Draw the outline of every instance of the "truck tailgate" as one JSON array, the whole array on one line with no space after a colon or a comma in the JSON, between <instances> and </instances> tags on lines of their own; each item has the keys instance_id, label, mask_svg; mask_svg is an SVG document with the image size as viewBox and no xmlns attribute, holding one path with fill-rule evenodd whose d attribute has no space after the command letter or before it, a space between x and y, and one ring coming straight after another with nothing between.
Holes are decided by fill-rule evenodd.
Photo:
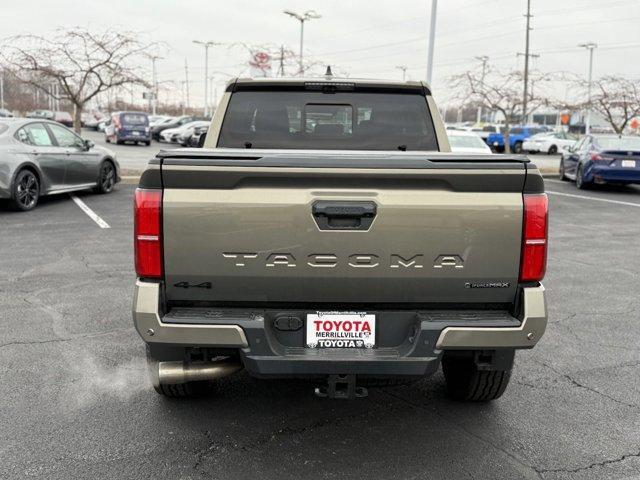
<instances>
[{"instance_id":1,"label":"truck tailgate","mask_svg":"<svg viewBox=\"0 0 640 480\"><path fill-rule=\"evenodd\" d=\"M457 156L453 154L365 153L264 153L253 151L243 154L203 150L162 156L164 263L167 301L250 302L258 304L299 302L314 305L332 305L400 303L508 303L515 299L520 261L523 208L522 194L527 166L515 157Z\"/></svg>"}]
</instances>

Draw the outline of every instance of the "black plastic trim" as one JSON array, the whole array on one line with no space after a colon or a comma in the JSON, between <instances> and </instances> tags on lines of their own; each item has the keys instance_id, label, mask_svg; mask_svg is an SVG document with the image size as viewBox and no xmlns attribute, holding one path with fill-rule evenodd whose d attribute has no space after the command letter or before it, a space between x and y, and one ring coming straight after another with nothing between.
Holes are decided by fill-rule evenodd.
<instances>
[{"instance_id":1,"label":"black plastic trim","mask_svg":"<svg viewBox=\"0 0 640 480\"><path fill-rule=\"evenodd\" d=\"M523 193L528 194L536 194L545 192L544 182L543 178L538 169L534 164L526 164L526 173L524 186Z\"/></svg>"},{"instance_id":2,"label":"black plastic trim","mask_svg":"<svg viewBox=\"0 0 640 480\"><path fill-rule=\"evenodd\" d=\"M346 84L353 85L353 88L349 91L360 92L378 92L408 94L431 95L431 91L422 84L417 82L413 83L392 83L346 79L333 79L329 80L317 79L294 79L267 81L262 80L256 81L249 79L237 79L227 86L227 92L248 91L306 91L318 84L322 84L329 85L334 83L338 86Z\"/></svg>"}]
</instances>

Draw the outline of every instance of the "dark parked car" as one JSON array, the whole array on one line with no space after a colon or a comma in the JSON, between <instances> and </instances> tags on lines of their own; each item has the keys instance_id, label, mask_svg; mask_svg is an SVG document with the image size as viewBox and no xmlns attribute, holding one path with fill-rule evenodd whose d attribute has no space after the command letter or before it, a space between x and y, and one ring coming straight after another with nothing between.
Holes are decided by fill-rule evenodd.
<instances>
[{"instance_id":1,"label":"dark parked car","mask_svg":"<svg viewBox=\"0 0 640 480\"><path fill-rule=\"evenodd\" d=\"M559 170L560 180L574 180L578 189L586 189L594 183L601 184L606 183L625 184L640 183L640 137L635 136L595 135L588 135L573 146L568 148L562 155Z\"/></svg>"},{"instance_id":2,"label":"dark parked car","mask_svg":"<svg viewBox=\"0 0 640 480\"><path fill-rule=\"evenodd\" d=\"M130 112L116 112L112 113L109 123L105 126L105 141L109 144L112 140L118 144L122 144L126 142L143 143L148 146L151 142L150 127L147 113L143 112Z\"/></svg>"},{"instance_id":3,"label":"dark parked car","mask_svg":"<svg viewBox=\"0 0 640 480\"><path fill-rule=\"evenodd\" d=\"M9 199L15 209L24 211L33 209L38 202L40 196L92 188L101 193L110 193L119 179L119 165L112 151L95 145L89 140L84 140L69 129L55 122L42 119L21 119L0 119L0 198Z\"/></svg>"},{"instance_id":4,"label":"dark parked car","mask_svg":"<svg viewBox=\"0 0 640 480\"><path fill-rule=\"evenodd\" d=\"M63 111L57 111L53 112L54 115L53 120L65 126L70 128L73 127L73 119L70 113Z\"/></svg>"},{"instance_id":5,"label":"dark parked car","mask_svg":"<svg viewBox=\"0 0 640 480\"><path fill-rule=\"evenodd\" d=\"M190 116L182 116L174 119L174 121L169 123L165 123L152 127L151 132L151 136L153 140L160 141L160 133L165 130L171 128L176 128L191 122L199 120L209 120L211 119L206 117Z\"/></svg>"}]
</instances>

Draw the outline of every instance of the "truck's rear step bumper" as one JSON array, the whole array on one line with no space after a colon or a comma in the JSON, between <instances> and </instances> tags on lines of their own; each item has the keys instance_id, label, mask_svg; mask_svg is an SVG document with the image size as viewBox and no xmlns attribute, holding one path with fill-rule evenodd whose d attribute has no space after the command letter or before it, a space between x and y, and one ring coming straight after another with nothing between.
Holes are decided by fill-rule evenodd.
<instances>
[{"instance_id":1,"label":"truck's rear step bumper","mask_svg":"<svg viewBox=\"0 0 640 480\"><path fill-rule=\"evenodd\" d=\"M273 326L276 317L288 314L304 319L305 311L298 310L194 308L175 308L163 315L159 312L160 284L140 281L136 283L133 312L136 329L146 342L191 347L237 348L246 369L253 375L260 376L348 374L371 375L398 375L417 376L432 373L438 366L442 350L479 350L532 348L544 333L547 321L544 288L540 286L523 288L521 320L512 316L507 312L494 310L373 311L377 318L378 349L309 349L304 347L304 327L293 331L280 331Z\"/></svg>"}]
</instances>

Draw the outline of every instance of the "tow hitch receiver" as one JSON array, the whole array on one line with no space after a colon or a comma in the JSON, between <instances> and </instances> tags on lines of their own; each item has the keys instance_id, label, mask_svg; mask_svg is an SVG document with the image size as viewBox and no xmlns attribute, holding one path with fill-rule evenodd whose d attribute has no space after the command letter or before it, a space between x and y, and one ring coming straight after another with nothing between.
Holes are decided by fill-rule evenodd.
<instances>
[{"instance_id":1,"label":"tow hitch receiver","mask_svg":"<svg viewBox=\"0 0 640 480\"><path fill-rule=\"evenodd\" d=\"M351 374L349 375L328 375L328 386L315 387L315 395L322 398L341 399L365 398L368 394L367 388L356 386L356 374Z\"/></svg>"}]
</instances>

